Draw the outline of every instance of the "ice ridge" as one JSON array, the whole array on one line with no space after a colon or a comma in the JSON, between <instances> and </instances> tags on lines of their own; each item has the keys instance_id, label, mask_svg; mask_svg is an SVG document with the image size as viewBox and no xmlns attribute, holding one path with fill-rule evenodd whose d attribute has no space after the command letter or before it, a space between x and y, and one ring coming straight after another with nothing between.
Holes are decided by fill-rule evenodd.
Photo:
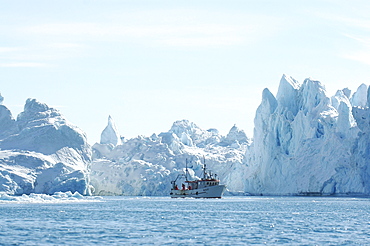
<instances>
[{"instance_id":1,"label":"ice ridge","mask_svg":"<svg viewBox=\"0 0 370 246\"><path fill-rule=\"evenodd\" d=\"M325 87L318 81L307 79L299 86L295 80L282 77L275 103L273 96L264 91L261 104L256 112L254 136L253 142L248 148L246 152L245 164L247 167L245 171L245 191L254 194L287 195L304 195L308 194L325 195L341 195L356 194L369 195L369 187L370 179L367 161L370 157L366 146L369 142L367 135L369 131L369 112L368 105L367 87L363 85L350 97L350 91L346 89L337 92L335 96L330 99L326 94Z\"/></svg>"},{"instance_id":2,"label":"ice ridge","mask_svg":"<svg viewBox=\"0 0 370 246\"><path fill-rule=\"evenodd\" d=\"M23 112L18 115L17 120L14 120L9 110L4 105L0 105L0 192L5 192L6 194L15 195L35 193L53 194L56 192L78 192L85 195L91 194L91 187L89 181L88 167L91 160L91 147L88 145L85 133L75 126L71 124L62 116L58 110L49 107L45 104L33 99L27 99Z\"/></svg>"}]
</instances>

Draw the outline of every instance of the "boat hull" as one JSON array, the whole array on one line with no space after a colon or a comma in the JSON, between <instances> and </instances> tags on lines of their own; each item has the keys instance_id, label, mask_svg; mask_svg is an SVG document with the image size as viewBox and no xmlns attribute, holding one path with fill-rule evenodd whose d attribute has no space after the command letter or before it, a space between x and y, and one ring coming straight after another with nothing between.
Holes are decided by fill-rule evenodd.
<instances>
[{"instance_id":1,"label":"boat hull","mask_svg":"<svg viewBox=\"0 0 370 246\"><path fill-rule=\"evenodd\" d=\"M199 189L189 190L188 189L184 190L179 190L171 189L171 198L184 198L188 197L195 198L221 198L227 186L223 185L216 185L214 186L210 186Z\"/></svg>"}]
</instances>

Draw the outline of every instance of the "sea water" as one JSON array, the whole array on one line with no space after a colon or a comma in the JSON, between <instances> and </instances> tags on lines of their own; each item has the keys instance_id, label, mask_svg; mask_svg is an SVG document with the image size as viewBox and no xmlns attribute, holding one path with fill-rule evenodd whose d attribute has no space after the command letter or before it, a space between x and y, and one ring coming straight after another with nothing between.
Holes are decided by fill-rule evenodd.
<instances>
[{"instance_id":1,"label":"sea water","mask_svg":"<svg viewBox=\"0 0 370 246\"><path fill-rule=\"evenodd\" d=\"M370 200L366 198L291 197L227 197L220 199L176 199L156 197L104 197L98 200L83 200L56 202L0 201L0 245L238 245L263 244L274 245L278 244L299 245L364 245L370 243Z\"/></svg>"}]
</instances>

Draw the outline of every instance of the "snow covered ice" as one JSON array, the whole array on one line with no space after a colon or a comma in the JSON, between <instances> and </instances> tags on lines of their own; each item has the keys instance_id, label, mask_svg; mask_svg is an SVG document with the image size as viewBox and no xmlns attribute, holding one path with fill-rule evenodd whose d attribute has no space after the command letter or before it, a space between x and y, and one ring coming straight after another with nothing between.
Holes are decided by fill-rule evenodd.
<instances>
[{"instance_id":1,"label":"snow covered ice","mask_svg":"<svg viewBox=\"0 0 370 246\"><path fill-rule=\"evenodd\" d=\"M103 131L101 135L101 139L100 143L103 144L110 144L114 146L121 144L121 136L120 136L113 120L110 115L108 119L108 124L106 128Z\"/></svg>"},{"instance_id":2,"label":"snow covered ice","mask_svg":"<svg viewBox=\"0 0 370 246\"><path fill-rule=\"evenodd\" d=\"M122 144L115 146L111 144L111 140L115 141L117 134L111 134L112 139L110 140L105 137L107 144L97 143L93 146L93 161L90 174L91 182L95 189L95 194L100 195L168 195L170 188L170 181L174 179L178 174L184 171L186 160L189 160L189 169L196 175L200 176L202 169L203 161L203 157L205 157L207 165L220 175L221 180L233 180L237 173L230 172L230 169L242 164L245 148L249 140L243 131L234 126L226 137L221 136L216 129L204 130L200 128L195 124L186 120L176 121L168 132L163 132L158 135L154 134L150 137L139 136L135 138L123 141ZM242 187L237 181L229 186L239 191ZM110 118L107 128L113 124L113 119Z\"/></svg>"},{"instance_id":3,"label":"snow covered ice","mask_svg":"<svg viewBox=\"0 0 370 246\"><path fill-rule=\"evenodd\" d=\"M204 130L186 120L175 122L169 131L148 137L139 137L125 141L120 145L108 147L97 143L93 147L95 157L92 166L91 178L96 194L159 195L168 194L170 180L184 170L186 158L191 161L191 169L199 176L204 155L209 168L219 174L222 181L226 183L230 194L281 195L370 195L369 147L370 117L368 85L360 85L357 91L352 94L348 88L340 90L332 97L328 97L324 86L318 80L306 79L302 84L291 77L284 75L281 80L276 97L266 88L262 94L262 101L256 112L254 134L253 139L248 139L244 132L233 126L226 137L220 135L216 129ZM113 142L116 138L116 134L112 134Z\"/></svg>"},{"instance_id":4,"label":"snow covered ice","mask_svg":"<svg viewBox=\"0 0 370 246\"><path fill-rule=\"evenodd\" d=\"M369 161L369 135L368 120L370 116L367 86L361 85L351 98L349 89L340 90L331 98L327 96L324 86L318 81L307 79L301 85L291 77L283 76L276 98L266 89L263 93L262 102L257 110L255 118L254 141L247 149L245 163L248 166L245 171L245 190L253 194L294 195L300 194L351 195L369 194L370 177L368 169Z\"/></svg>"},{"instance_id":5,"label":"snow covered ice","mask_svg":"<svg viewBox=\"0 0 370 246\"><path fill-rule=\"evenodd\" d=\"M187 160L189 169L194 177L201 175L204 158L207 165L227 186L228 190L226 194L285 195L370 195L370 98L369 87L362 83L354 93L347 88L338 91L329 98L322 83L309 78L300 83L291 77L283 75L276 96L267 88L263 90L261 103L257 109L254 121L255 125L253 138L248 138L244 131L233 125L228 134L223 136L215 129L204 130L188 120L176 121L167 132L128 139L123 138L115 125L113 118L109 116L107 126L102 132L100 142L89 147L84 133L78 128L69 123L58 111L33 99L28 99L24 110L15 120L3 102L4 98L0 95L0 191L14 195L37 193L53 194L59 191L67 191L98 195L150 195L167 196L170 189L170 183L179 173L183 173Z\"/></svg>"},{"instance_id":6,"label":"snow covered ice","mask_svg":"<svg viewBox=\"0 0 370 246\"><path fill-rule=\"evenodd\" d=\"M28 195L24 194L20 196L15 196L9 195L4 192L0 192L0 203L63 203L78 202L82 202L97 201L102 200L102 197L94 196L95 197L88 196L84 196L77 192L77 191L73 193L70 191L66 191L68 192L56 192L52 195L42 194L38 194L32 193Z\"/></svg>"},{"instance_id":7,"label":"snow covered ice","mask_svg":"<svg viewBox=\"0 0 370 246\"><path fill-rule=\"evenodd\" d=\"M56 109L50 108L45 104L41 103L34 99L28 99L25 104L24 111L19 114L16 120L12 117L11 113L4 105L0 105L0 127L1 131L0 138L0 191L13 195L17 195L35 193L54 194L56 192L65 192L67 191L78 192L85 195L90 194L90 188L88 170L88 166L91 161L91 148L87 143L85 134L78 128L67 122L61 114Z\"/></svg>"}]
</instances>

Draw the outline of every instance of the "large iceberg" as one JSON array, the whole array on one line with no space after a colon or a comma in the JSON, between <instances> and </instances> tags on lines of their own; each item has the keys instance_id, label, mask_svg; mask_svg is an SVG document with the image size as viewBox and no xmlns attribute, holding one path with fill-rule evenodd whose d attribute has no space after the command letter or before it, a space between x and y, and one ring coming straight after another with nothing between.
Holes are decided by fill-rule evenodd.
<instances>
[{"instance_id":1,"label":"large iceberg","mask_svg":"<svg viewBox=\"0 0 370 246\"><path fill-rule=\"evenodd\" d=\"M28 99L23 112L15 120L3 103L3 98L0 94L0 191L9 194L20 194L66 192L78 192L82 194L107 195L169 195L170 183L178 174L182 174L187 166L192 176L201 176L204 163L227 185L227 194L282 195L370 195L370 88L363 83L353 94L348 88L337 91L334 96L328 97L324 86L318 81L309 78L300 83L291 77L283 75L276 96L267 89L263 90L261 103L256 111L254 133L253 139L248 138L243 130L234 125L225 137L215 129L204 130L188 120L177 120L168 131L148 137L144 136L128 139L123 139L118 131L112 117L109 117L107 126L102 132L100 142L90 147L87 143L85 134L78 128L67 122L58 111L33 99Z\"/></svg>"},{"instance_id":2,"label":"large iceberg","mask_svg":"<svg viewBox=\"0 0 370 246\"><path fill-rule=\"evenodd\" d=\"M228 188L227 194L278 195L370 195L370 95L368 86L362 84L353 95L348 88L340 90L332 97L327 96L325 88L319 81L307 79L300 83L291 77L284 75L282 76L276 97L266 88L262 93L262 101L256 112L254 134L253 140L248 138L238 127L233 126L227 136L221 136L216 129L203 130L188 120L176 121L169 131L147 137L142 136L124 141L117 145L110 143L93 145L94 156L91 171L91 181L95 188L95 194L142 195L167 195L170 183L178 174L183 172L187 161L194 176L199 176L204 162L216 172ZM115 142L118 134L108 134ZM107 130L112 124L110 118Z\"/></svg>"},{"instance_id":3,"label":"large iceberg","mask_svg":"<svg viewBox=\"0 0 370 246\"><path fill-rule=\"evenodd\" d=\"M370 172L369 168L370 148L370 123L369 94L367 86L361 85L351 97L351 92L347 89L340 90L331 98L327 96L324 86L318 81L307 79L301 84L292 78L284 75L281 80L276 98L267 88L263 91L261 103L256 112L253 143L247 149L244 162L247 167L244 175L245 185L244 190L252 194L289 195L370 195Z\"/></svg>"},{"instance_id":4,"label":"large iceberg","mask_svg":"<svg viewBox=\"0 0 370 246\"><path fill-rule=\"evenodd\" d=\"M221 179L229 184L229 189L235 191L242 191L243 183L234 180L242 180L239 172L232 171L239 170L243 159L245 150L249 140L243 131L234 126L226 137L220 135L216 129L203 130L195 124L186 120L175 122L169 131L147 137L140 136L124 141L120 144L115 146L109 143L96 143L93 147L94 156L90 174L91 182L95 189L94 195L168 195L170 188L170 183L178 174L183 173L187 162L191 174L200 176L205 161L208 167L218 174ZM107 127L114 120L110 119Z\"/></svg>"},{"instance_id":5,"label":"large iceberg","mask_svg":"<svg viewBox=\"0 0 370 246\"><path fill-rule=\"evenodd\" d=\"M36 193L52 194L56 192L78 192L85 195L91 194L91 187L89 183L89 166L91 162L91 148L87 143L85 134L78 128L69 123L57 110L49 107L45 104L41 103L34 99L28 99L25 104L24 111L19 114L16 120L12 117L11 113L4 105L0 105L0 192L13 195Z\"/></svg>"}]
</instances>

